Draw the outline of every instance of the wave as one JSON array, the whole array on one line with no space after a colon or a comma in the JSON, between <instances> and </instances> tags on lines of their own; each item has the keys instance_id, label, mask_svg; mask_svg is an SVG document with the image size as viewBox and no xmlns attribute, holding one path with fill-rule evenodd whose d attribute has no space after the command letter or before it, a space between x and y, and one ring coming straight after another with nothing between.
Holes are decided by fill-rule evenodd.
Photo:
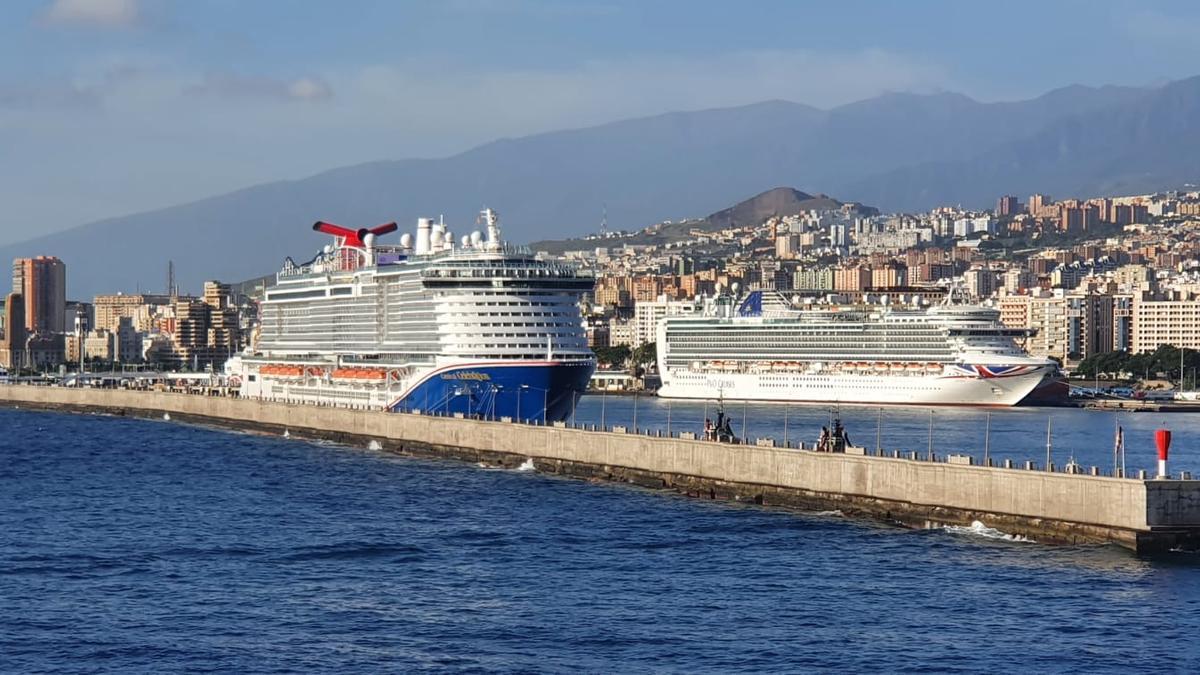
<instances>
[{"instance_id":1,"label":"wave","mask_svg":"<svg viewBox=\"0 0 1200 675\"><path fill-rule=\"evenodd\" d=\"M841 517L844 515L842 511L834 509L836 510L810 511L805 511L805 515L829 517Z\"/></svg>"},{"instance_id":2,"label":"wave","mask_svg":"<svg viewBox=\"0 0 1200 675\"><path fill-rule=\"evenodd\" d=\"M537 469L532 458L528 458L515 469L518 471L533 471Z\"/></svg>"},{"instance_id":3,"label":"wave","mask_svg":"<svg viewBox=\"0 0 1200 675\"><path fill-rule=\"evenodd\" d=\"M948 532L955 534L963 534L982 537L990 539L1028 543L1037 543L1033 540L1021 535L1017 535L1005 533L997 529L989 527L980 521L973 521L970 526L944 526L943 529Z\"/></svg>"},{"instance_id":4,"label":"wave","mask_svg":"<svg viewBox=\"0 0 1200 675\"><path fill-rule=\"evenodd\" d=\"M275 561L284 562L318 561L325 560L351 560L383 557L398 558L404 561L418 560L425 555L426 550L416 545L400 544L380 544L348 542L328 545L301 547L290 553L276 557Z\"/></svg>"},{"instance_id":5,"label":"wave","mask_svg":"<svg viewBox=\"0 0 1200 675\"><path fill-rule=\"evenodd\" d=\"M368 444L367 449L373 451L380 451L383 449L382 445L379 441L375 440L371 440Z\"/></svg>"}]
</instances>

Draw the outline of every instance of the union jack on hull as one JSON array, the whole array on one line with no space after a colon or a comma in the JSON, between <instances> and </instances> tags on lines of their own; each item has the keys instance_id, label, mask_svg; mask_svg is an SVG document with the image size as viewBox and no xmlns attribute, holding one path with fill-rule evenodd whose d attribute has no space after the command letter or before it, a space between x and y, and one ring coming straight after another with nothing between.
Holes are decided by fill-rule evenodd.
<instances>
[{"instance_id":1,"label":"union jack on hull","mask_svg":"<svg viewBox=\"0 0 1200 675\"><path fill-rule=\"evenodd\" d=\"M985 378L985 379L1011 377L1024 375L1039 368L1038 366L1026 365L978 365L956 364L955 369L959 373L950 377L958 377L967 376Z\"/></svg>"}]
</instances>

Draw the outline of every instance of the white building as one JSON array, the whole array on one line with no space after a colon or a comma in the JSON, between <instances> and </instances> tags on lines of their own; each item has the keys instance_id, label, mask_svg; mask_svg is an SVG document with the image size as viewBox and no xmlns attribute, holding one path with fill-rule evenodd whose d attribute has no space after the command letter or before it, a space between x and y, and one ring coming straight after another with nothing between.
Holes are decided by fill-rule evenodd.
<instances>
[{"instance_id":1,"label":"white building","mask_svg":"<svg viewBox=\"0 0 1200 675\"><path fill-rule=\"evenodd\" d=\"M700 312L701 308L695 301L687 300L682 301L670 300L665 296L660 295L657 300L649 302L642 301L635 304L633 326L633 342L631 346L635 348L656 340L658 322L667 316L673 316L693 314Z\"/></svg>"}]
</instances>

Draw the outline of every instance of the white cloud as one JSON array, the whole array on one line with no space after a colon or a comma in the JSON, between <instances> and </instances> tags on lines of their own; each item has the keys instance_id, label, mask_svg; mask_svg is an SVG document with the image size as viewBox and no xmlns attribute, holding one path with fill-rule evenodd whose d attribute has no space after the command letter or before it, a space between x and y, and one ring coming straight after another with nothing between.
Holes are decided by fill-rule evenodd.
<instances>
[{"instance_id":1,"label":"white cloud","mask_svg":"<svg viewBox=\"0 0 1200 675\"><path fill-rule=\"evenodd\" d=\"M123 28L135 26L141 17L138 0L54 0L43 16L48 23L84 25L112 28Z\"/></svg>"},{"instance_id":2,"label":"white cloud","mask_svg":"<svg viewBox=\"0 0 1200 675\"><path fill-rule=\"evenodd\" d=\"M210 73L199 83L186 88L185 92L191 95L206 96L224 99L263 99L289 101L314 101L330 99L333 95L332 88L320 78L309 76L290 81L263 77L252 77L223 73Z\"/></svg>"},{"instance_id":3,"label":"white cloud","mask_svg":"<svg viewBox=\"0 0 1200 675\"><path fill-rule=\"evenodd\" d=\"M293 81L287 85L287 92L291 98L299 100L318 100L327 99L332 97L332 90L327 83L321 80L310 77L306 77Z\"/></svg>"},{"instance_id":4,"label":"white cloud","mask_svg":"<svg viewBox=\"0 0 1200 675\"><path fill-rule=\"evenodd\" d=\"M0 84L0 109L24 109L31 110L93 108L101 103L101 96L94 88L79 86L71 83L55 82L47 82L36 85L10 84Z\"/></svg>"}]
</instances>

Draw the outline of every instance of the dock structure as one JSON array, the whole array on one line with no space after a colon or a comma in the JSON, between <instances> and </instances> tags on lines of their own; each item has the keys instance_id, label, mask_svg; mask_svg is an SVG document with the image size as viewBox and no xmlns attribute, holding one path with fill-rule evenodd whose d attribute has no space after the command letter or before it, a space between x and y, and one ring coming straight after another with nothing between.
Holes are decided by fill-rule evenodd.
<instances>
[{"instance_id":1,"label":"dock structure","mask_svg":"<svg viewBox=\"0 0 1200 675\"><path fill-rule=\"evenodd\" d=\"M228 397L158 392L27 386L0 386L0 405L150 417L195 422L366 445L374 441L386 451L515 467L531 459L539 471L595 480L607 480L675 490L692 496L816 510L838 509L848 516L862 516L917 528L982 524L1044 543L1114 543L1143 554L1200 547L1200 482L1187 476L1149 479L1101 476L1088 472L1056 472L1027 468L980 466L964 455L933 462L926 454L849 448L842 454L778 446L771 438L739 446L702 440L687 432L670 436L618 428L598 431L593 425L526 425L507 422L302 405Z\"/></svg>"}]
</instances>

